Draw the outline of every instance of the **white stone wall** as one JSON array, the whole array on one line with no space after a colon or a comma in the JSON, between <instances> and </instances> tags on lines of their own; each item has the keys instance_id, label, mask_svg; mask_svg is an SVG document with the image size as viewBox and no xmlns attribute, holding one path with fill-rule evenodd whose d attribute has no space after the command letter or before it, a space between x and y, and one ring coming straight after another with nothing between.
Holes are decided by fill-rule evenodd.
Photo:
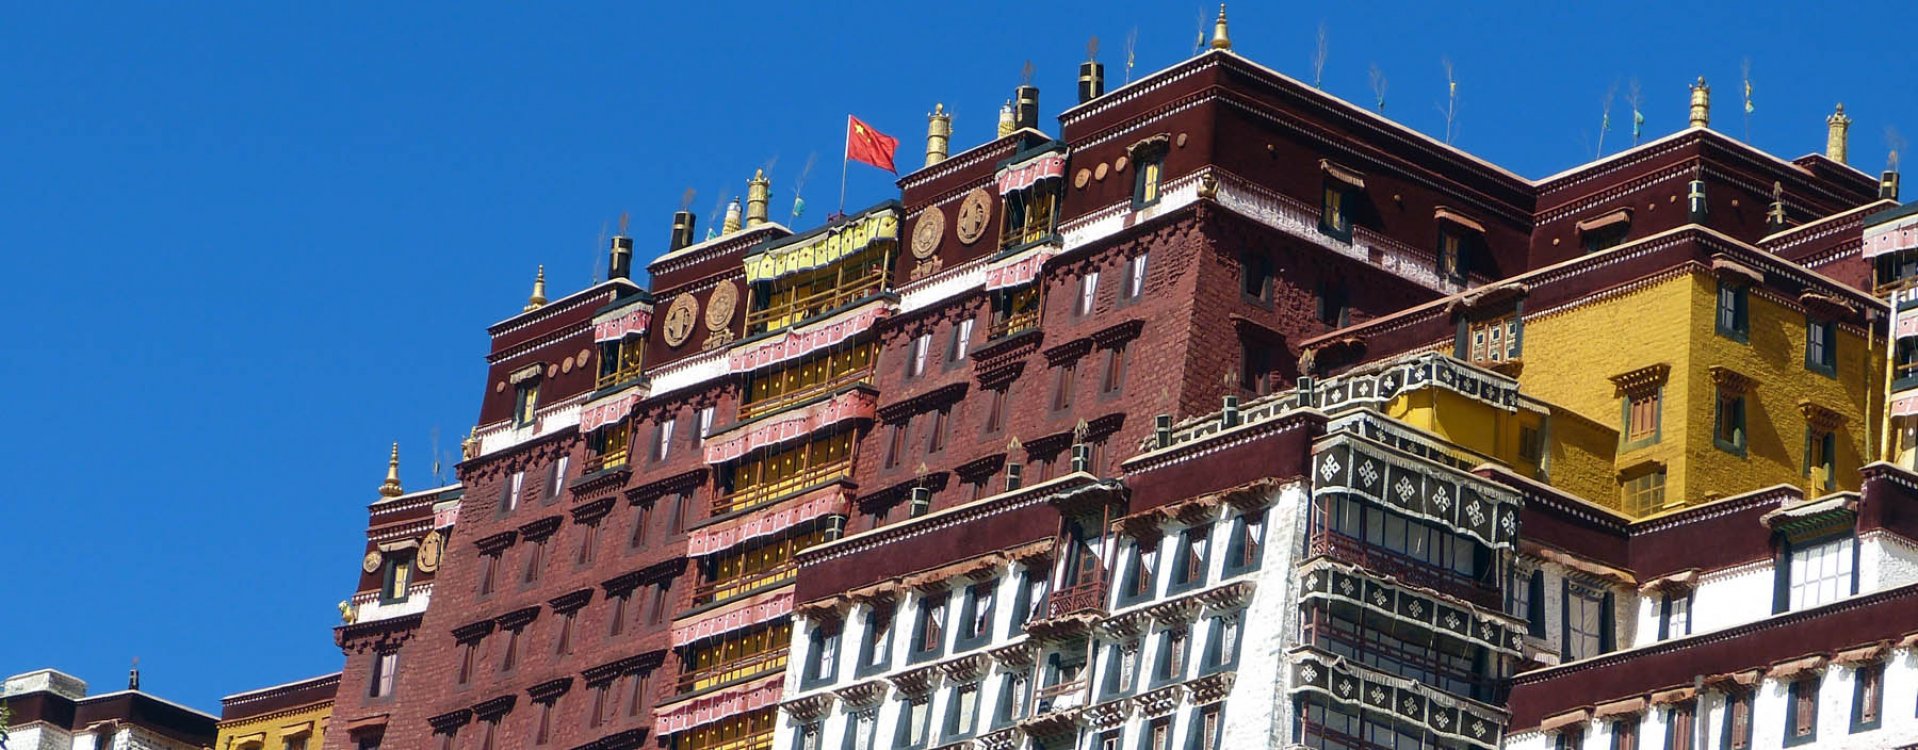
<instances>
[{"instance_id":1,"label":"white stone wall","mask_svg":"<svg viewBox=\"0 0 1918 750\"><path fill-rule=\"evenodd\" d=\"M10 729L11 735L7 746L8 750L69 750L73 745L72 734L58 727L41 723L26 727Z\"/></svg>"},{"instance_id":2,"label":"white stone wall","mask_svg":"<svg viewBox=\"0 0 1918 750\"><path fill-rule=\"evenodd\" d=\"M1283 652L1298 644L1298 627L1296 577L1297 554L1303 549L1308 528L1310 500L1309 487L1303 482L1284 485L1268 510L1264 558L1257 578L1258 586L1246 614L1237 676L1226 703L1232 708L1224 714L1223 748L1269 748L1290 744L1292 704L1285 691L1289 664Z\"/></svg>"}]
</instances>

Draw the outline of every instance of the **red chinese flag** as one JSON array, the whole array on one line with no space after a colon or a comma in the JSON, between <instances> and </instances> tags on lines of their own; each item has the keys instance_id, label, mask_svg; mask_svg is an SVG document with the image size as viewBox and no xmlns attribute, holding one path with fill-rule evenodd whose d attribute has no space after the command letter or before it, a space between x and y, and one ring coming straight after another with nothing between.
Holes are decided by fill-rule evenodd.
<instances>
[{"instance_id":1,"label":"red chinese flag","mask_svg":"<svg viewBox=\"0 0 1918 750\"><path fill-rule=\"evenodd\" d=\"M845 155L847 159L861 162L898 174L893 161L898 144L898 140L877 131L854 116L849 115Z\"/></svg>"}]
</instances>

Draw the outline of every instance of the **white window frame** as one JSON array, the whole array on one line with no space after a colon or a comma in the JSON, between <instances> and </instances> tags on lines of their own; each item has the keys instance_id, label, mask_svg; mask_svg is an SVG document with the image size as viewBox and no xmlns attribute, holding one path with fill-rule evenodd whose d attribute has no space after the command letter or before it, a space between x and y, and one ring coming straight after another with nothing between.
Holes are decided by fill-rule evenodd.
<instances>
[{"instance_id":1,"label":"white window frame","mask_svg":"<svg viewBox=\"0 0 1918 750\"><path fill-rule=\"evenodd\" d=\"M1856 574L1855 565L1855 540L1849 536L1816 544L1791 548L1789 563L1788 598L1790 612L1819 606L1840 600L1851 595Z\"/></svg>"},{"instance_id":2,"label":"white window frame","mask_svg":"<svg viewBox=\"0 0 1918 750\"><path fill-rule=\"evenodd\" d=\"M1077 314L1083 316L1091 314L1096 301L1096 296L1100 273L1095 270L1086 273L1081 278L1077 309Z\"/></svg>"},{"instance_id":3,"label":"white window frame","mask_svg":"<svg viewBox=\"0 0 1918 750\"><path fill-rule=\"evenodd\" d=\"M1126 299L1135 299L1142 296L1145 277L1148 266L1148 254L1143 252L1129 260L1129 275L1125 292Z\"/></svg>"},{"instance_id":4,"label":"white window frame","mask_svg":"<svg viewBox=\"0 0 1918 750\"><path fill-rule=\"evenodd\" d=\"M928 364L931 333L922 333L915 338L911 347L908 377L918 377L924 374Z\"/></svg>"}]
</instances>

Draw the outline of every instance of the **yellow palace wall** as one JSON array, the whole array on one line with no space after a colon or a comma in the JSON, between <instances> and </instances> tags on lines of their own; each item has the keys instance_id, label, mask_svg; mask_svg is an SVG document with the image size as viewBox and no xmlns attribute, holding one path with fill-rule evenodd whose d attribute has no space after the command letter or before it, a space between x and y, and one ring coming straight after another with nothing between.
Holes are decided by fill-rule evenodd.
<instances>
[{"instance_id":1,"label":"yellow palace wall","mask_svg":"<svg viewBox=\"0 0 1918 750\"><path fill-rule=\"evenodd\" d=\"M324 730L333 708L331 701L222 723L218 726L215 750L282 750L287 738L297 736L303 731L307 733L305 747L309 750L319 750L324 744Z\"/></svg>"}]
</instances>

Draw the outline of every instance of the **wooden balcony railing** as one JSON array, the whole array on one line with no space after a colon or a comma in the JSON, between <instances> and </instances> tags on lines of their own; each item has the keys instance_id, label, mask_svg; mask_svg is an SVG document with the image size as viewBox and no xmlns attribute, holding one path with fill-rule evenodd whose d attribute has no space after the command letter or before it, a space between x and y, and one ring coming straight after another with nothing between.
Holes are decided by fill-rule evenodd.
<instances>
[{"instance_id":1,"label":"wooden balcony railing","mask_svg":"<svg viewBox=\"0 0 1918 750\"><path fill-rule=\"evenodd\" d=\"M807 469L785 479L757 484L719 496L714 501L713 514L729 513L754 508L780 496L815 485L849 476L852 464L851 458L846 458L816 467Z\"/></svg>"},{"instance_id":2,"label":"wooden balcony railing","mask_svg":"<svg viewBox=\"0 0 1918 750\"><path fill-rule=\"evenodd\" d=\"M637 380L644 370L638 362L624 364L611 373L603 373L597 376L595 387L600 390L617 384Z\"/></svg>"},{"instance_id":3,"label":"wooden balcony railing","mask_svg":"<svg viewBox=\"0 0 1918 750\"><path fill-rule=\"evenodd\" d=\"M871 383L873 370L870 366L823 382L768 396L762 399L743 404L739 407L739 419L743 421L780 410L795 403L857 383Z\"/></svg>"},{"instance_id":4,"label":"wooden balcony railing","mask_svg":"<svg viewBox=\"0 0 1918 750\"><path fill-rule=\"evenodd\" d=\"M696 606L721 602L745 593L793 579L798 569L797 562L789 561L769 569L729 579L702 583L696 586L692 593L693 601Z\"/></svg>"},{"instance_id":5,"label":"wooden balcony railing","mask_svg":"<svg viewBox=\"0 0 1918 750\"><path fill-rule=\"evenodd\" d=\"M1034 222L1018 228L1014 228L1004 233L1001 238L1000 249L1003 250L1042 241L1056 233L1049 220L1042 222Z\"/></svg>"},{"instance_id":6,"label":"wooden balcony railing","mask_svg":"<svg viewBox=\"0 0 1918 750\"><path fill-rule=\"evenodd\" d=\"M1502 597L1495 587L1452 572L1447 568L1394 553L1341 534L1320 531L1311 538L1310 551L1312 555L1323 555L1392 577L1402 582L1452 595L1480 606L1496 609L1502 606Z\"/></svg>"},{"instance_id":7,"label":"wooden balcony railing","mask_svg":"<svg viewBox=\"0 0 1918 750\"><path fill-rule=\"evenodd\" d=\"M754 654L702 669L691 670L680 675L677 685L678 692L683 694L756 677L782 670L786 666L789 648L782 647L775 650Z\"/></svg>"},{"instance_id":8,"label":"wooden balcony railing","mask_svg":"<svg viewBox=\"0 0 1918 750\"><path fill-rule=\"evenodd\" d=\"M1106 598L1109 589L1107 580L1100 579L1058 590L1052 593L1048 601L1048 618L1054 618L1085 611L1104 611Z\"/></svg>"},{"instance_id":9,"label":"wooden balcony railing","mask_svg":"<svg viewBox=\"0 0 1918 750\"><path fill-rule=\"evenodd\" d=\"M585 472L589 474L622 468L627 464L629 453L627 449L619 449L614 451L610 451L589 459L585 467Z\"/></svg>"},{"instance_id":10,"label":"wooden balcony railing","mask_svg":"<svg viewBox=\"0 0 1918 750\"><path fill-rule=\"evenodd\" d=\"M770 729L765 732L709 744L696 744L691 742L681 741L672 744L687 750L769 750L773 743L774 735Z\"/></svg>"},{"instance_id":11,"label":"wooden balcony railing","mask_svg":"<svg viewBox=\"0 0 1918 750\"><path fill-rule=\"evenodd\" d=\"M865 275L843 283L833 288L763 309L747 312L746 321L748 335L761 333L776 327L781 327L877 293L883 285L886 270L882 266Z\"/></svg>"},{"instance_id":12,"label":"wooden balcony railing","mask_svg":"<svg viewBox=\"0 0 1918 750\"><path fill-rule=\"evenodd\" d=\"M988 331L988 339L996 339L1033 329L1037 326L1039 318L1039 311L1035 305L1034 309L1011 314L993 321Z\"/></svg>"}]
</instances>

